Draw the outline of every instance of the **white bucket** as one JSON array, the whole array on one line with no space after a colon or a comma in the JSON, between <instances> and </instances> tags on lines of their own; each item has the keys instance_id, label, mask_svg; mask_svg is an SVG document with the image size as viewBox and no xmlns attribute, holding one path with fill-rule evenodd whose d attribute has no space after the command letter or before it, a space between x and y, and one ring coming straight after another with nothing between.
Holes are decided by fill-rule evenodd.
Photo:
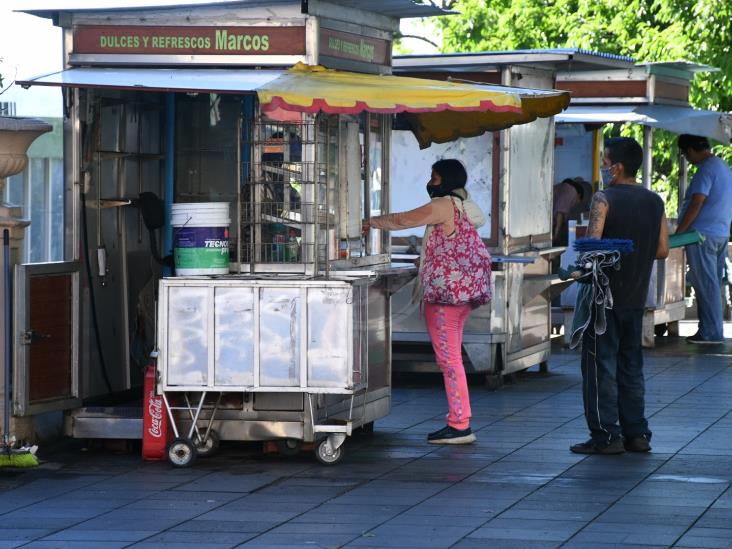
<instances>
[{"instance_id":1,"label":"white bucket","mask_svg":"<svg viewBox=\"0 0 732 549\"><path fill-rule=\"evenodd\" d=\"M172 206L171 224L173 228L173 249L176 274L181 276L194 275L220 275L229 273L229 202L211 202L209 203L179 203Z\"/></svg>"}]
</instances>

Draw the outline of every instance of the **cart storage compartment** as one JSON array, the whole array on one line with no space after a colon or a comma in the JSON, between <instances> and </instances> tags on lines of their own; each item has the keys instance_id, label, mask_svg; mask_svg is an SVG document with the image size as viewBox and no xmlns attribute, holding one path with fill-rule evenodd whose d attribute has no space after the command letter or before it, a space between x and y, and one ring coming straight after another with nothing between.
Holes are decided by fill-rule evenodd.
<instances>
[{"instance_id":1,"label":"cart storage compartment","mask_svg":"<svg viewBox=\"0 0 732 549\"><path fill-rule=\"evenodd\" d=\"M210 390L214 391L351 393L365 386L366 319L367 281L362 279L344 281L322 280L267 280L229 277L225 278L187 278L161 280L159 326L160 365L162 391Z\"/></svg>"}]
</instances>

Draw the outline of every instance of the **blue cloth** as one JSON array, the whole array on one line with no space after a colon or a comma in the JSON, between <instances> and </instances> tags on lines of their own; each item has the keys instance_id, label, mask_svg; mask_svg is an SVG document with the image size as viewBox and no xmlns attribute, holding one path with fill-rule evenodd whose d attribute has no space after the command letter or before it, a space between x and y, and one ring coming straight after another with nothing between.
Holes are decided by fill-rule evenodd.
<instances>
[{"instance_id":1,"label":"blue cloth","mask_svg":"<svg viewBox=\"0 0 732 549\"><path fill-rule=\"evenodd\" d=\"M700 163L697 170L685 195L680 220L688 207L694 194L702 194L707 197L699 214L690 227L697 230L706 236L723 237L729 237L732 220L732 169L721 159L715 156L711 156Z\"/></svg>"},{"instance_id":2,"label":"blue cloth","mask_svg":"<svg viewBox=\"0 0 732 549\"><path fill-rule=\"evenodd\" d=\"M721 281L724 274L728 237L720 237L708 236L702 243L686 246L687 261L689 265L689 280L695 291L699 320L699 334L703 339L711 341L723 341L723 316L721 298Z\"/></svg>"},{"instance_id":3,"label":"blue cloth","mask_svg":"<svg viewBox=\"0 0 732 549\"><path fill-rule=\"evenodd\" d=\"M590 329L584 332L581 363L583 380L583 396L585 415L592 439L598 445L608 444L622 435L627 438L645 436L650 439L651 435L645 415L645 390L641 341L643 310L611 310L606 310L606 331L601 335Z\"/></svg>"}]
</instances>

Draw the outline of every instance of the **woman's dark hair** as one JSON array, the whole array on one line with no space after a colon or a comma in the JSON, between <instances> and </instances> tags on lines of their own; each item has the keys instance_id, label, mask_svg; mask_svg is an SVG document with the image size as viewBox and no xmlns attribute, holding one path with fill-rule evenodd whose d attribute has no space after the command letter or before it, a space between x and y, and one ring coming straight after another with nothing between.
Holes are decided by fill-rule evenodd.
<instances>
[{"instance_id":1,"label":"woman's dark hair","mask_svg":"<svg viewBox=\"0 0 732 549\"><path fill-rule=\"evenodd\" d=\"M436 162L432 165L432 169L442 178L442 182L441 186L445 192L448 192L466 187L467 179L467 173L462 163L456 159L443 159Z\"/></svg>"},{"instance_id":2,"label":"woman's dark hair","mask_svg":"<svg viewBox=\"0 0 732 549\"><path fill-rule=\"evenodd\" d=\"M579 196L579 199L582 200L584 199L584 193L585 195L584 189L582 185L578 179L568 178L563 179L560 184L569 184L575 189Z\"/></svg>"},{"instance_id":3,"label":"woman's dark hair","mask_svg":"<svg viewBox=\"0 0 732 549\"><path fill-rule=\"evenodd\" d=\"M635 176L643 161L643 150L636 140L628 137L617 137L606 140L605 146L608 152L608 156L612 164L621 163L624 168L626 176L633 177Z\"/></svg>"},{"instance_id":4,"label":"woman's dark hair","mask_svg":"<svg viewBox=\"0 0 732 549\"><path fill-rule=\"evenodd\" d=\"M689 149L699 152L711 149L708 139L705 137L687 134L681 134L678 139L678 147L682 152L686 152Z\"/></svg>"}]
</instances>

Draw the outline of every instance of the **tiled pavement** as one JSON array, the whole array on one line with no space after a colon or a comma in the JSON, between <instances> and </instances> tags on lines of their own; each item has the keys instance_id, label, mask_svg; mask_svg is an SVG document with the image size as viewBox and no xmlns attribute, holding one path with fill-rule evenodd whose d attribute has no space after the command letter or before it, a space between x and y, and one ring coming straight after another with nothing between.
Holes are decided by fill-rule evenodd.
<instances>
[{"instance_id":1,"label":"tiled pavement","mask_svg":"<svg viewBox=\"0 0 732 549\"><path fill-rule=\"evenodd\" d=\"M376 434L349 439L345 461L337 467L320 467L309 455L293 458L258 455L250 445L229 445L217 456L186 470L173 470L163 463L143 464L136 455L70 450L47 456L42 468L21 473L0 472L0 548L233 547L456 547L460 548L547 547L732 547L732 348L704 349L707 354L694 354L682 344L669 344L647 354L648 405L654 437L652 454L584 457L571 454L567 447L587 435L582 414L577 354L556 348L550 374L530 373L493 394L476 385L471 388L477 444L467 447L427 446L424 434L442 425L445 403L441 388L434 382L395 388L392 414L377 423Z\"/></svg>"}]
</instances>

